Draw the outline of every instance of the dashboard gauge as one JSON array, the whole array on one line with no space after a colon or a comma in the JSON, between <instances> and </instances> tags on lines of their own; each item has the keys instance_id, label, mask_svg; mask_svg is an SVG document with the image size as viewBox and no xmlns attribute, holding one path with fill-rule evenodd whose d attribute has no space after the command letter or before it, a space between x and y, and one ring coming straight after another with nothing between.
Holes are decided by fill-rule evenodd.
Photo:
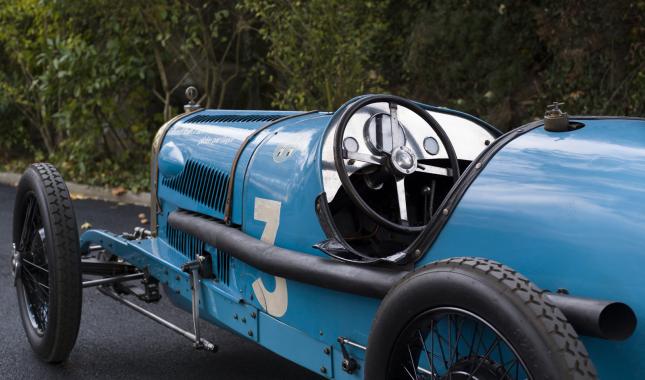
<instances>
[{"instance_id":1,"label":"dashboard gauge","mask_svg":"<svg viewBox=\"0 0 645 380\"><path fill-rule=\"evenodd\" d=\"M435 155L438 154L439 150L439 145L436 139L432 137L427 137L426 139L425 137L423 144L425 151L431 155Z\"/></svg>"},{"instance_id":2,"label":"dashboard gauge","mask_svg":"<svg viewBox=\"0 0 645 380\"><path fill-rule=\"evenodd\" d=\"M346 151L356 153L359 149L359 144L357 140L355 138L351 137L346 137L343 142L343 146Z\"/></svg>"},{"instance_id":3,"label":"dashboard gauge","mask_svg":"<svg viewBox=\"0 0 645 380\"><path fill-rule=\"evenodd\" d=\"M364 137L366 141L368 149L374 154L389 153L393 150L392 143L392 132L390 115L385 113L378 113L369 118L364 125ZM401 123L399 121L398 126L399 127L394 129L395 137L403 145L405 145L406 139L405 131Z\"/></svg>"}]
</instances>

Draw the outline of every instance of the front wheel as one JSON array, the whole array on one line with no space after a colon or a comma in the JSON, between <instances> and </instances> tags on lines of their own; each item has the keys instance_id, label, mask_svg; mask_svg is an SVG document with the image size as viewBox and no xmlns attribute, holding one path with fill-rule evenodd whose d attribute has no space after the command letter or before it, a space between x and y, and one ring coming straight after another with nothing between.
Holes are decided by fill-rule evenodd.
<instances>
[{"instance_id":1,"label":"front wheel","mask_svg":"<svg viewBox=\"0 0 645 380\"><path fill-rule=\"evenodd\" d=\"M18 298L18 304L23 326L29 342L36 353L46 362L55 363L65 360L75 344L80 324L82 300L82 294L79 239L76 221L68 189L56 168L49 164L40 163L31 165L22 176L17 189L13 220L13 233L14 253L12 259L12 266Z\"/></svg>"},{"instance_id":2,"label":"front wheel","mask_svg":"<svg viewBox=\"0 0 645 380\"><path fill-rule=\"evenodd\" d=\"M374 322L368 344L365 373L367 379L487 380L548 379L596 379L596 372L584 346L562 313L543 296L543 292L521 275L507 267L489 260L470 258L458 258L438 262L408 276L387 295L380 307Z\"/></svg>"}]
</instances>

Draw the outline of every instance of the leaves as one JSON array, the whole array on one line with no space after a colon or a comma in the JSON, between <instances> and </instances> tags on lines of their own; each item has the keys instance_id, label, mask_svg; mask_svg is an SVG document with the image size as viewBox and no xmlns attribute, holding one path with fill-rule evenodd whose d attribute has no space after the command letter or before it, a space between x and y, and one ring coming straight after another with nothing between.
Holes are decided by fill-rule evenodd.
<instances>
[{"instance_id":1,"label":"leaves","mask_svg":"<svg viewBox=\"0 0 645 380\"><path fill-rule=\"evenodd\" d=\"M645 111L645 2L637 0L559 2L552 0L494 2L449 0L438 2L414 0L391 1L325 0L156 0L152 1L98 0L79 2L28 0L0 0L0 162L9 170L21 171L27 161L46 160L56 163L70 180L96 185L111 185L135 191L148 189L149 144L157 127L182 109L184 87L195 84L203 95L202 104L214 108L335 109L350 98L364 93L390 92L425 102L452 107L481 116L505 130L541 116L546 103L565 99L568 113L644 115Z\"/></svg>"},{"instance_id":2,"label":"leaves","mask_svg":"<svg viewBox=\"0 0 645 380\"><path fill-rule=\"evenodd\" d=\"M383 91L386 83L381 72L381 67L374 58L380 46L380 38L387 30L387 1L378 2L313 0L303 2L256 0L242 1L242 7L252 13L261 23L259 34L269 45L266 62L268 71L277 74L268 77L269 82L276 88L272 104L278 107L290 109L322 109L333 110L351 98L362 93Z\"/></svg>"}]
</instances>

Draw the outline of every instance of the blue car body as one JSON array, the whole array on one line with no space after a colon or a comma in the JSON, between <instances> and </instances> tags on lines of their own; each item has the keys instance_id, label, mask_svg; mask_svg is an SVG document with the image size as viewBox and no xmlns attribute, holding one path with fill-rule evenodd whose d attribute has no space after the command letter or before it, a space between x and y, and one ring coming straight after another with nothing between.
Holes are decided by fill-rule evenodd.
<instances>
[{"instance_id":1,"label":"blue car body","mask_svg":"<svg viewBox=\"0 0 645 380\"><path fill-rule=\"evenodd\" d=\"M323 143L337 113L202 110L186 114L168 124L158 138L159 149L153 162L153 209L156 215L153 238L131 241L106 231L88 230L81 236L82 250L95 243L140 268L145 268L166 287L166 293L175 305L190 311L191 291L189 277L180 267L203 249L211 255L216 279L202 279L201 317L210 323L229 329L325 377L339 379L363 379L365 351L358 346L367 346L371 325L382 299L333 290L268 274L173 227L167 221L173 210L188 210L220 220L225 218L228 180L234 174L230 223L248 235L283 248L327 258L314 245L328 238L315 208L317 198L325 191ZM565 289L579 296L619 300L631 306L638 317L645 315L644 277L645 257L645 121L625 118L578 118L585 127L569 132L547 132L539 122L522 127L492 143L469 167L460 180L462 192L447 196L432 233L429 226L420 244L425 250L408 270L413 271L441 259L460 256L473 256L493 259L516 269L545 290ZM645 375L645 330L639 325L631 338L618 342L586 337L584 341L601 378L638 378ZM359 344L345 347L359 364L353 374L342 370L341 336ZM490 130L489 126L469 116L442 109L423 106L435 112L467 118ZM234 172L230 172L237 151L250 135ZM270 123L260 134L251 133ZM492 157L484 162L486 151Z\"/></svg>"}]
</instances>

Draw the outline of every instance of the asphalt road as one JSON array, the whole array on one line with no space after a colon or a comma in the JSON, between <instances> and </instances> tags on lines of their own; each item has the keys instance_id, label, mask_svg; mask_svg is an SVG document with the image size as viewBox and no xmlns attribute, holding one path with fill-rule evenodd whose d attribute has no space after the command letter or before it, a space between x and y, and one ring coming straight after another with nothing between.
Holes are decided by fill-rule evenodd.
<instances>
[{"instance_id":1,"label":"asphalt road","mask_svg":"<svg viewBox=\"0 0 645 380\"><path fill-rule=\"evenodd\" d=\"M205 337L219 345L219 353L211 353L194 351L190 342L133 311L102 295L92 288L84 290L82 320L78 339L68 361L55 366L42 363L32 352L21 325L10 268L11 223L15 188L0 185L0 379L110 379L114 378L163 379L316 379L320 377L244 339L226 331L202 322L202 330ZM131 231L139 222L137 215L149 211L140 207L88 200L76 200L74 205L78 223L90 222L93 227L106 229L116 232ZM173 307L163 298L158 304L145 306L186 329L191 326L190 315Z\"/></svg>"}]
</instances>

